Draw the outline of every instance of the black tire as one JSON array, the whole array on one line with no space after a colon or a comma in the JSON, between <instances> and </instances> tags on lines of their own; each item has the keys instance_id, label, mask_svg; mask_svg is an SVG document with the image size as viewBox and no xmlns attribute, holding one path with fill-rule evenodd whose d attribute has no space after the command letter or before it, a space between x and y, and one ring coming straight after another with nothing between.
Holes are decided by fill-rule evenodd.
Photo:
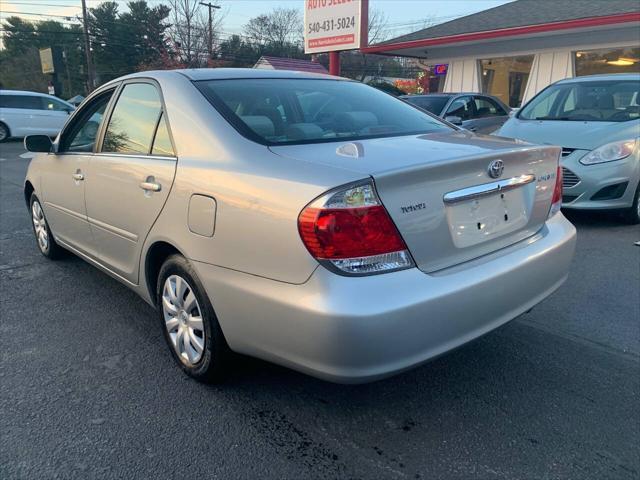
<instances>
[{"instance_id":1,"label":"black tire","mask_svg":"<svg viewBox=\"0 0 640 480\"><path fill-rule=\"evenodd\" d=\"M188 261L181 255L176 254L169 257L161 267L158 277L156 296L156 302L159 322L169 349L173 358L179 367L188 375L201 382L210 383L218 382L224 379L231 363L232 355L219 324L212 305L195 271ZM166 279L175 275L185 280L195 296L200 312L204 329L200 332L204 334L204 348L200 359L192 364L188 364L186 360L179 356L177 352L165 322L165 313L163 307L163 295Z\"/></svg>"},{"instance_id":2,"label":"black tire","mask_svg":"<svg viewBox=\"0 0 640 480\"><path fill-rule=\"evenodd\" d=\"M2 122L0 122L0 143L7 141L11 136L10 131L7 125Z\"/></svg>"},{"instance_id":3,"label":"black tire","mask_svg":"<svg viewBox=\"0 0 640 480\"><path fill-rule=\"evenodd\" d=\"M31 217L31 224L39 251L47 258L51 260L55 260L61 258L65 255L65 250L57 244L45 216L44 211L38 198L34 193L31 194L29 206L29 213ZM41 224L47 236L46 247L39 239L39 234L36 229L36 224L34 220L34 204L38 205L42 213Z\"/></svg>"},{"instance_id":4,"label":"black tire","mask_svg":"<svg viewBox=\"0 0 640 480\"><path fill-rule=\"evenodd\" d=\"M640 213L639 209L640 193L640 182L636 189L635 193L634 200L631 207L623 212L623 217L627 223L632 224L630 225L635 225L640 223Z\"/></svg>"}]
</instances>

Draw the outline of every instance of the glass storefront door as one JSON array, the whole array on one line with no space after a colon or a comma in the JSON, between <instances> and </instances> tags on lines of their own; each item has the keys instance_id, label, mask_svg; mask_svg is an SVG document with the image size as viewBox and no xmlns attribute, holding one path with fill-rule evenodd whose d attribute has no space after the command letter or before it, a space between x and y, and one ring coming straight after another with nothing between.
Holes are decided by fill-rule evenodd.
<instances>
[{"instance_id":1,"label":"glass storefront door","mask_svg":"<svg viewBox=\"0 0 640 480\"><path fill-rule=\"evenodd\" d=\"M480 60L482 80L481 82L482 92L492 95L500 99L511 107L517 108L521 106L522 100L527 82L532 66L534 55L524 55L520 56L486 59Z\"/></svg>"}]
</instances>

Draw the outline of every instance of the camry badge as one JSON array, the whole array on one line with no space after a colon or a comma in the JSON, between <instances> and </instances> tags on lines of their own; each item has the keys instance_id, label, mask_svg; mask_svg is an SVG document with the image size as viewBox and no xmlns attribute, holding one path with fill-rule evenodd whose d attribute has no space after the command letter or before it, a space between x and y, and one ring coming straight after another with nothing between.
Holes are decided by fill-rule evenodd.
<instances>
[{"instance_id":1,"label":"camry badge","mask_svg":"<svg viewBox=\"0 0 640 480\"><path fill-rule=\"evenodd\" d=\"M504 167L504 164L502 160L498 159L491 162L488 167L488 175L492 178L498 178L502 175Z\"/></svg>"}]
</instances>

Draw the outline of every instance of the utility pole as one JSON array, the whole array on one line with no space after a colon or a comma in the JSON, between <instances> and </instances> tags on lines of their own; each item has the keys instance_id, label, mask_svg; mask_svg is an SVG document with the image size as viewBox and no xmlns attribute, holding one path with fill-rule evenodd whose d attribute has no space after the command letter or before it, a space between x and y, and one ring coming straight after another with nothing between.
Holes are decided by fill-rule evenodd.
<instances>
[{"instance_id":1,"label":"utility pole","mask_svg":"<svg viewBox=\"0 0 640 480\"><path fill-rule=\"evenodd\" d=\"M217 5L210 3L200 2L201 5L208 7L208 52L209 58L212 58L213 52L213 30L212 32L213 25L212 20L213 22L212 9L220 9L221 7Z\"/></svg>"},{"instance_id":2,"label":"utility pole","mask_svg":"<svg viewBox=\"0 0 640 480\"><path fill-rule=\"evenodd\" d=\"M66 74L67 84L67 88L66 92L70 95L71 95L72 91L71 79L68 62L66 47L64 46L63 45L62 55L64 62Z\"/></svg>"},{"instance_id":3,"label":"utility pole","mask_svg":"<svg viewBox=\"0 0 640 480\"><path fill-rule=\"evenodd\" d=\"M81 0L82 5L83 25L84 37L86 60L87 68L88 90L88 94L94 89L95 85L93 63L92 64L90 41L88 27L88 18L87 13L86 4L85 0Z\"/></svg>"}]
</instances>

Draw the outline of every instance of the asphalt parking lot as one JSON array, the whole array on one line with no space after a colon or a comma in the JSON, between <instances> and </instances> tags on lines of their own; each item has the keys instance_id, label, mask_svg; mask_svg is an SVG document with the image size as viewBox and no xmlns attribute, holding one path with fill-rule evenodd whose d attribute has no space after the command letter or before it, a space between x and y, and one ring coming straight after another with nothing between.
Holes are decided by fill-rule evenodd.
<instances>
[{"instance_id":1,"label":"asphalt parking lot","mask_svg":"<svg viewBox=\"0 0 640 480\"><path fill-rule=\"evenodd\" d=\"M173 364L151 308L122 285L72 255L60 262L50 262L38 253L21 191L28 160L20 142L0 144L0 478L203 478L238 479L272 478L509 479L634 479L640 477L640 246L640 229L603 214L567 214L578 228L578 248L568 283L529 314L463 348L426 365L390 379L361 386L332 385L258 360L242 359L233 377L223 385L205 386L188 379Z\"/></svg>"}]
</instances>

